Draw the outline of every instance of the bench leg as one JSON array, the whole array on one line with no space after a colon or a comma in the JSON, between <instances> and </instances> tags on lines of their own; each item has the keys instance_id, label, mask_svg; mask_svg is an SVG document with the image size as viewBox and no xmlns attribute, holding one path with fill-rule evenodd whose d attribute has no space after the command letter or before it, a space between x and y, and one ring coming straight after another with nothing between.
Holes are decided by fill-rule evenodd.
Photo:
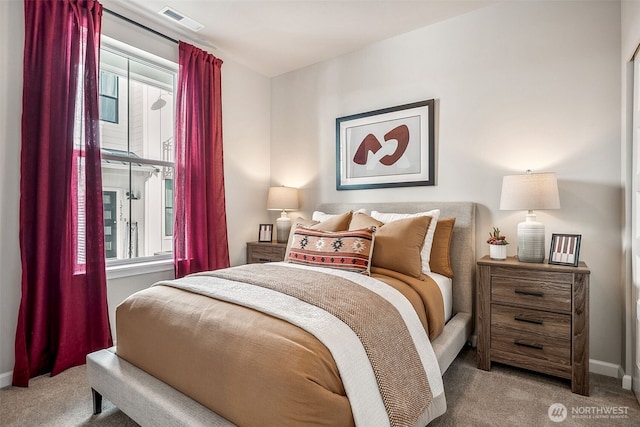
<instances>
[{"instance_id":1,"label":"bench leg","mask_svg":"<svg viewBox=\"0 0 640 427\"><path fill-rule=\"evenodd\" d=\"M91 391L92 391L93 405L93 414L96 415L100 414L102 411L102 395L92 388Z\"/></svg>"}]
</instances>

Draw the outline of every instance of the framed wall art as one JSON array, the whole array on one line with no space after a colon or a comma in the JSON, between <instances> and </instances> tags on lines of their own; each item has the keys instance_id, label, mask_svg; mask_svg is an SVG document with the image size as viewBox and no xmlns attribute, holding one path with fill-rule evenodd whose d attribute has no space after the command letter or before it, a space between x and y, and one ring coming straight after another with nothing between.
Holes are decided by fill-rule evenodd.
<instances>
[{"instance_id":1,"label":"framed wall art","mask_svg":"<svg viewBox=\"0 0 640 427\"><path fill-rule=\"evenodd\" d=\"M259 236L258 241L261 242L271 242L272 240L273 228L273 224L260 224L259 229Z\"/></svg>"},{"instance_id":2,"label":"framed wall art","mask_svg":"<svg viewBox=\"0 0 640 427\"><path fill-rule=\"evenodd\" d=\"M579 255L581 239L581 235L575 234L554 234L552 236L549 256L548 263L551 264L577 266L579 262Z\"/></svg>"},{"instance_id":3,"label":"framed wall art","mask_svg":"<svg viewBox=\"0 0 640 427\"><path fill-rule=\"evenodd\" d=\"M434 114L434 99L348 116L336 118L336 190L366 189L375 188L435 185Z\"/></svg>"}]
</instances>

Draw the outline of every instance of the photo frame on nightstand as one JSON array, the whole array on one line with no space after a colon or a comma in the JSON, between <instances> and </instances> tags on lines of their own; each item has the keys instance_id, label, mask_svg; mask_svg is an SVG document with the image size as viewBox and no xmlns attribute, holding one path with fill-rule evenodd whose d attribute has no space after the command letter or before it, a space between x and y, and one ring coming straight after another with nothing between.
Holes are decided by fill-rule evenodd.
<instances>
[{"instance_id":1,"label":"photo frame on nightstand","mask_svg":"<svg viewBox=\"0 0 640 427\"><path fill-rule=\"evenodd\" d=\"M273 224L260 224L259 231L258 241L261 242L272 242L273 228Z\"/></svg>"},{"instance_id":2,"label":"photo frame on nightstand","mask_svg":"<svg viewBox=\"0 0 640 427\"><path fill-rule=\"evenodd\" d=\"M579 262L579 256L581 239L581 235L575 234L559 234L553 233L552 236L548 262L550 264L560 265L577 266Z\"/></svg>"}]
</instances>

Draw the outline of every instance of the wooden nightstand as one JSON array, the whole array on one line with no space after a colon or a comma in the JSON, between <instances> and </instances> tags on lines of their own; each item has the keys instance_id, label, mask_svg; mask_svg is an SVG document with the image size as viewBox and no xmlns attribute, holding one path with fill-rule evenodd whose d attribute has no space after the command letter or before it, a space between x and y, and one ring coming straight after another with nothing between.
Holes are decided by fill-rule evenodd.
<instances>
[{"instance_id":1,"label":"wooden nightstand","mask_svg":"<svg viewBox=\"0 0 640 427\"><path fill-rule=\"evenodd\" d=\"M589 395L589 349L588 292L590 271L582 261L578 267L519 262L514 256L502 261L492 260L486 256L477 262L478 294L478 340L477 349L479 369L490 370L492 361L498 362L560 377L570 379L572 392L584 395Z\"/></svg>"},{"instance_id":2,"label":"wooden nightstand","mask_svg":"<svg viewBox=\"0 0 640 427\"><path fill-rule=\"evenodd\" d=\"M259 242L256 241L252 242L247 242L246 255L247 263L259 263L283 261L284 260L287 243L267 242Z\"/></svg>"}]
</instances>

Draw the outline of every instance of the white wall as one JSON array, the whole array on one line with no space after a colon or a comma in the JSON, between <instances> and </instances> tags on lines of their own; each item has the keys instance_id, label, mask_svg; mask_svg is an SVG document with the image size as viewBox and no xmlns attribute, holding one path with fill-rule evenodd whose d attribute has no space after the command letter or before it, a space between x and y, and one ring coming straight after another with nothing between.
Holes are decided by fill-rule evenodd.
<instances>
[{"instance_id":1,"label":"white wall","mask_svg":"<svg viewBox=\"0 0 640 427\"><path fill-rule=\"evenodd\" d=\"M588 2L513 2L501 3L381 42L361 50L272 79L272 181L303 186L303 210L309 212L317 202L340 201L465 200L478 202L478 258L488 253L485 236L496 224L514 241L517 223L523 220L525 212L499 211L501 176L530 170L557 172L562 209L538 213L538 219L546 224L548 246L551 232L583 234L580 258L591 268L590 321L590 358L618 365L622 363L624 287L621 272L622 189L620 175L621 160L620 141L620 5L616 2ZM431 98L437 99L437 186L350 191L335 191L335 118ZM515 254L516 245L509 245L510 256Z\"/></svg>"},{"instance_id":2,"label":"white wall","mask_svg":"<svg viewBox=\"0 0 640 427\"><path fill-rule=\"evenodd\" d=\"M4 373L13 370L14 356L14 341L16 329L16 321L20 296L21 266L19 247L19 191L22 79L22 56L24 41L23 3L18 1L0 2L0 73L3 77L0 81L0 243L0 307L0 387L6 385L6 381L12 379Z\"/></svg>"},{"instance_id":3,"label":"white wall","mask_svg":"<svg viewBox=\"0 0 640 427\"><path fill-rule=\"evenodd\" d=\"M245 241L256 240L258 225L267 220L266 195L270 177L269 151L270 131L270 79L226 59L223 52L212 52L225 61L222 68L223 114L223 129L225 164L225 181L230 259L233 266L245 262ZM23 5L21 1L0 2L0 76L0 150L0 248L0 387L10 384L14 360L14 343L17 313L21 294L20 288L21 270L18 233L19 225L19 178L22 81L22 59L24 31ZM105 13L103 17L103 33L163 57L177 62L177 45L130 26ZM173 278L173 271L171 267L166 271L108 280L108 300L112 329L115 335L113 321L115 307L130 294L159 280Z\"/></svg>"},{"instance_id":4,"label":"white wall","mask_svg":"<svg viewBox=\"0 0 640 427\"><path fill-rule=\"evenodd\" d=\"M246 242L257 240L259 224L265 222L268 217L266 206L267 191L270 179L270 81L265 77L260 76L242 66L226 61L223 65L223 117L225 181L230 259L232 265L244 264L246 257Z\"/></svg>"}]
</instances>

